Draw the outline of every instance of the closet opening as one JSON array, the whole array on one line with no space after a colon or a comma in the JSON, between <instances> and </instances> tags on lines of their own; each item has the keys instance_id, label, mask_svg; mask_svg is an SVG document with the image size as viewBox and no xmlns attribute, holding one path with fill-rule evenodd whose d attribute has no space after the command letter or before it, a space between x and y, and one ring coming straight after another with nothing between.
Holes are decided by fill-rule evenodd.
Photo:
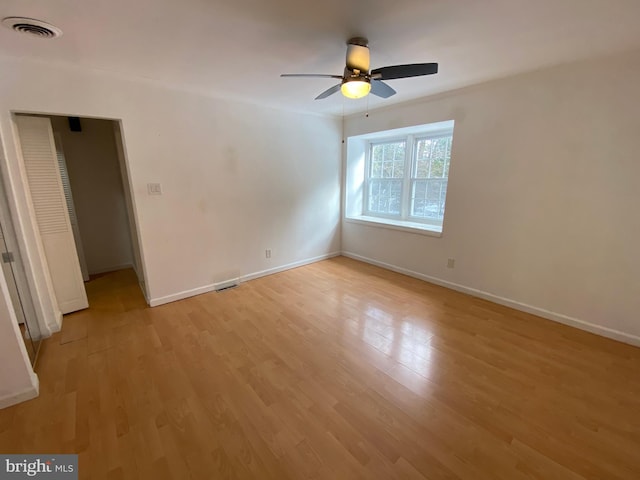
<instances>
[{"instance_id":1,"label":"closet opening","mask_svg":"<svg viewBox=\"0 0 640 480\"><path fill-rule=\"evenodd\" d=\"M16 114L14 118L37 226L60 312L65 314L91 307L87 298L87 286L113 272L131 271L131 278L136 278L142 292L146 298L145 282L131 187L121 124L119 120L53 115Z\"/></svg>"}]
</instances>

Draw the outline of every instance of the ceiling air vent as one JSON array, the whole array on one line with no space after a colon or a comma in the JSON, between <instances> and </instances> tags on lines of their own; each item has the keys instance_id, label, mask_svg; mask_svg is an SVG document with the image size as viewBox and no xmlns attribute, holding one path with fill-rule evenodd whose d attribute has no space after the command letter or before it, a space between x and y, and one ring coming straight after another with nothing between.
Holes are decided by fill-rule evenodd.
<instances>
[{"instance_id":1,"label":"ceiling air vent","mask_svg":"<svg viewBox=\"0 0 640 480\"><path fill-rule=\"evenodd\" d=\"M62 36L62 30L52 25L42 21L30 18L18 17L7 17L2 20L2 24L16 32L23 33L43 38L56 38Z\"/></svg>"}]
</instances>

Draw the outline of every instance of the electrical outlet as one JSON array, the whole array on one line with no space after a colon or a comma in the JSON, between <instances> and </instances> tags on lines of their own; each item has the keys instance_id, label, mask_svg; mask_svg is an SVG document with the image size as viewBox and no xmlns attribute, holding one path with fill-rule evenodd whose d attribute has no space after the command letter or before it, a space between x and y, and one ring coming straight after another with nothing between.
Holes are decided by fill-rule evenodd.
<instances>
[{"instance_id":1,"label":"electrical outlet","mask_svg":"<svg viewBox=\"0 0 640 480\"><path fill-rule=\"evenodd\" d=\"M266 249L265 252L265 258L271 258L271 249Z\"/></svg>"},{"instance_id":2,"label":"electrical outlet","mask_svg":"<svg viewBox=\"0 0 640 480\"><path fill-rule=\"evenodd\" d=\"M162 195L162 191L161 184L159 183L148 183L147 186L148 191L148 195Z\"/></svg>"},{"instance_id":3,"label":"electrical outlet","mask_svg":"<svg viewBox=\"0 0 640 480\"><path fill-rule=\"evenodd\" d=\"M451 258L450 257L447 261L447 268L453 269L455 265L455 259Z\"/></svg>"}]
</instances>

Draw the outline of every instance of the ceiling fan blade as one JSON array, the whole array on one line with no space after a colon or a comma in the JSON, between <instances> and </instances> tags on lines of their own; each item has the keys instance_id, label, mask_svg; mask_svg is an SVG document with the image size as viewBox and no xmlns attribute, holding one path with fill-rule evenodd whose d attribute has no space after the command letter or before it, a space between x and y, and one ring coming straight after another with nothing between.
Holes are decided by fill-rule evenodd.
<instances>
[{"instance_id":1,"label":"ceiling fan blade","mask_svg":"<svg viewBox=\"0 0 640 480\"><path fill-rule=\"evenodd\" d=\"M438 63L422 63L420 64L415 64L399 65L383 67L372 70L371 73L372 78L378 80L388 80L412 77L435 74L438 72Z\"/></svg>"},{"instance_id":2,"label":"ceiling fan blade","mask_svg":"<svg viewBox=\"0 0 640 480\"><path fill-rule=\"evenodd\" d=\"M336 85L326 90L316 97L315 100L323 99L339 91L341 87L341 83Z\"/></svg>"},{"instance_id":3,"label":"ceiling fan blade","mask_svg":"<svg viewBox=\"0 0 640 480\"><path fill-rule=\"evenodd\" d=\"M396 94L395 90L387 84L379 80L371 80L371 89L370 93L379 97L384 98L388 98Z\"/></svg>"},{"instance_id":4,"label":"ceiling fan blade","mask_svg":"<svg viewBox=\"0 0 640 480\"><path fill-rule=\"evenodd\" d=\"M342 79L343 77L339 75L321 74L281 74L280 77L306 77L327 78L331 78Z\"/></svg>"}]
</instances>

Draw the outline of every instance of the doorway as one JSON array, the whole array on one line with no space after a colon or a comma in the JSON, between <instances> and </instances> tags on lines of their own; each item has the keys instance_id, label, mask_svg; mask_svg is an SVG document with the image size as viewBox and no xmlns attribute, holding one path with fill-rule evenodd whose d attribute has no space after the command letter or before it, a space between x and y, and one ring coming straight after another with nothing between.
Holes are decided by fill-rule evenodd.
<instances>
[{"instance_id":1,"label":"doorway","mask_svg":"<svg viewBox=\"0 0 640 480\"><path fill-rule=\"evenodd\" d=\"M57 301L63 314L86 308L88 304L84 282L90 281L92 277L108 272L132 268L135 272L144 295L144 281L138 237L126 165L124 145L120 123L116 120L48 115L16 114L15 119L37 224Z\"/></svg>"}]
</instances>

